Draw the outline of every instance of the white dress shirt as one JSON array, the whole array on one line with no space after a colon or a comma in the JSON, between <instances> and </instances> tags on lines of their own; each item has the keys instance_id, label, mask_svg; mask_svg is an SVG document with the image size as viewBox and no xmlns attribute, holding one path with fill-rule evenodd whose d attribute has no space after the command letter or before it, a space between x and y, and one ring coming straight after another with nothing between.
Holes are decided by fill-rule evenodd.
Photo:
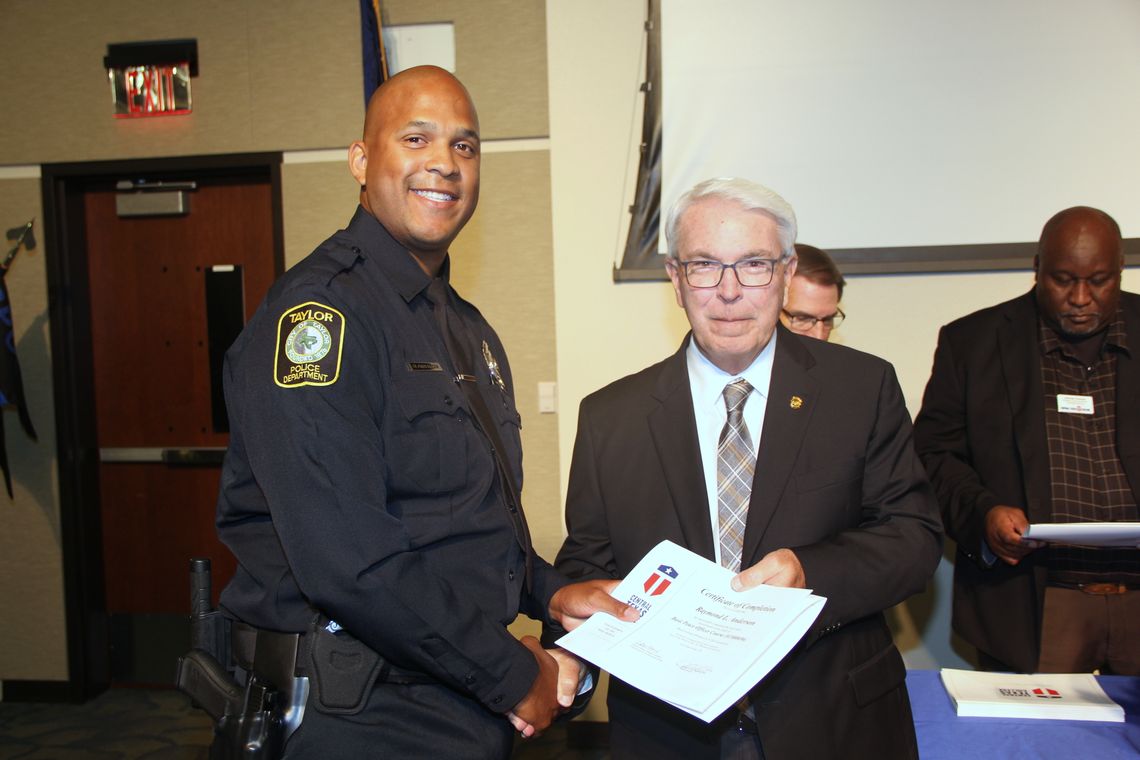
<instances>
[{"instance_id":1,"label":"white dress shirt","mask_svg":"<svg viewBox=\"0 0 1140 760\"><path fill-rule=\"evenodd\" d=\"M718 487L717 470L719 437L728 417L723 395L725 386L742 377L753 386L743 410L743 416L752 444L754 455L758 450L769 392L777 335L773 332L772 338L749 367L739 374L729 374L716 367L699 349L695 340L691 340L686 351L686 360L708 501L716 562L720 562L718 503L717 496Z\"/></svg>"}]
</instances>

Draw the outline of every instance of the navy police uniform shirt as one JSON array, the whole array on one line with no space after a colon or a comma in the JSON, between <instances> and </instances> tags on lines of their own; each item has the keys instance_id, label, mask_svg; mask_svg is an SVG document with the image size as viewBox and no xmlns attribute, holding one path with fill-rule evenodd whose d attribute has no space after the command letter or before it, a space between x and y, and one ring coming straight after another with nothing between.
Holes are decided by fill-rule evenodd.
<instances>
[{"instance_id":1,"label":"navy police uniform shirt","mask_svg":"<svg viewBox=\"0 0 1140 760\"><path fill-rule=\"evenodd\" d=\"M222 606L231 616L258 627L287 632L304 632L317 611L327 616L397 666L425 674L470 695L497 713L509 710L526 694L538 671L533 657L505 628L520 611L544 621L551 594L567 581L536 556L531 592L524 586L524 557L503 498L490 445L480 430L456 381L426 293L430 279L376 219L359 207L351 223L280 278L226 356L225 387L231 430L217 512L218 534L239 560L237 574L221 595ZM503 345L477 309L453 295L451 303L480 344L472 348L478 387L497 424L513 472L521 473L520 422Z\"/></svg>"}]
</instances>

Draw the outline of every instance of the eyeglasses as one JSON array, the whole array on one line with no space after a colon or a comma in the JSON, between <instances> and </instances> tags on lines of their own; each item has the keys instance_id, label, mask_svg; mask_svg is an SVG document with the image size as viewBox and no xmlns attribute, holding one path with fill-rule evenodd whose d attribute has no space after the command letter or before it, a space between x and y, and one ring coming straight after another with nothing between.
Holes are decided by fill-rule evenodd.
<instances>
[{"instance_id":1,"label":"eyeglasses","mask_svg":"<svg viewBox=\"0 0 1140 760\"><path fill-rule=\"evenodd\" d=\"M683 261L675 260L675 264L683 270L687 284L694 288L713 288L719 285L726 269L732 269L741 287L765 287L771 283L776 265L785 259L768 259L756 258L743 260L730 264L712 260L697 260Z\"/></svg>"},{"instance_id":2,"label":"eyeglasses","mask_svg":"<svg viewBox=\"0 0 1140 760\"><path fill-rule=\"evenodd\" d=\"M806 333L814 328L817 323L821 323L829 330L837 328L842 323L845 318L845 314L838 308L835 314L824 318L803 314L793 314L782 308L782 312L788 320L789 326L793 331Z\"/></svg>"}]
</instances>

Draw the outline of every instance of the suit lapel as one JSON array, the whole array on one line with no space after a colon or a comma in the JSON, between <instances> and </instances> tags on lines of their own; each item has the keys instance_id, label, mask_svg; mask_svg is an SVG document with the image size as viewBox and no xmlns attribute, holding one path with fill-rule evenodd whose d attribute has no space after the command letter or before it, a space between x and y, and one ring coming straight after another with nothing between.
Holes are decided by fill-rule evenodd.
<instances>
[{"instance_id":1,"label":"suit lapel","mask_svg":"<svg viewBox=\"0 0 1140 760\"><path fill-rule=\"evenodd\" d=\"M820 393L819 382L808 373L815 360L793 334L778 325L778 335L771 379L746 525L741 567L748 567L759 559L757 555L765 533L786 488Z\"/></svg>"},{"instance_id":2,"label":"suit lapel","mask_svg":"<svg viewBox=\"0 0 1140 760\"><path fill-rule=\"evenodd\" d=\"M666 485L679 521L686 547L710 560L714 559L713 538L707 492L704 479L685 355L690 338L687 337L678 352L665 362L652 396L661 404L650 413L647 421L664 474Z\"/></svg>"},{"instance_id":3,"label":"suit lapel","mask_svg":"<svg viewBox=\"0 0 1140 760\"><path fill-rule=\"evenodd\" d=\"M1036 507L1047 507L1051 500L1048 452L1043 414L1044 394L1041 378L1036 311L1032 293L1010 304L998 334L999 355L997 359L1000 363L1012 415L1013 430L1025 475L1026 513L1033 520ZM1039 519L1048 515L1035 515Z\"/></svg>"}]
</instances>

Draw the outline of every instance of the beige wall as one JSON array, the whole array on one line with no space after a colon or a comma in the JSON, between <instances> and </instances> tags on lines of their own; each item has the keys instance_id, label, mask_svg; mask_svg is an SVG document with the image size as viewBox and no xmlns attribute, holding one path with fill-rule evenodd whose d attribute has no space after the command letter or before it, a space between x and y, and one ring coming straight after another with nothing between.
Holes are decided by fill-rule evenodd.
<instances>
[{"instance_id":1,"label":"beige wall","mask_svg":"<svg viewBox=\"0 0 1140 760\"><path fill-rule=\"evenodd\" d=\"M454 23L457 70L479 108L481 136L485 139L544 137L548 134L546 73L545 12L543 0L381 0L384 25L398 25L450 21Z\"/></svg>"},{"instance_id":2,"label":"beige wall","mask_svg":"<svg viewBox=\"0 0 1140 760\"><path fill-rule=\"evenodd\" d=\"M37 433L37 441L26 437L14 409L1 414L13 480L13 498L10 502L0 486L0 678L64 679L67 673L63 614L63 593L52 387L46 275L42 228L36 224L37 248L19 251L4 279L11 303L16 343L30 416ZM31 177L19 179L0 179L0 228L5 230L42 217L39 178ZM12 246L5 238L3 254Z\"/></svg>"},{"instance_id":3,"label":"beige wall","mask_svg":"<svg viewBox=\"0 0 1140 760\"><path fill-rule=\"evenodd\" d=\"M22 114L15 127L0 131L0 165L122 158L330 147L345 144L356 134L363 113L358 12L352 0L314 3L303 0L196 0L192 2L155 2L151 0L112 0L95 4L78 0L5 0L0 9L7 39L0 49L5 102ZM108 43L193 37L198 40L199 76L192 80L194 111L189 116L139 120L111 118L110 90L102 61Z\"/></svg>"},{"instance_id":4,"label":"beige wall","mask_svg":"<svg viewBox=\"0 0 1140 760\"><path fill-rule=\"evenodd\" d=\"M187 3L122 0L92 3L81 0L0 0L0 27L8 33L0 51L0 100L8 104L11 127L0 132L0 228L41 217L39 163L242 152L287 151L281 175L286 265L295 263L351 217L358 192L343 158L347 144L359 135L363 111L357 0L197 0ZM561 541L557 417L537 414L537 382L556 379L548 153L544 140L496 145L496 140L547 135L545 9L541 0L468 3L446 0L382 1L387 23L455 22L457 73L468 85L479 106L485 149L480 209L455 245L455 282L465 296L480 306L501 334L510 355L524 427L527 508L537 547L549 555ZM67 671L44 243L35 253L21 253L8 276L20 355L39 442L25 438L13 413L4 415L16 496L11 505L0 501L0 679L61 680ZM150 120L114 120L102 58L109 42L197 37L201 74L193 80L194 114Z\"/></svg>"}]
</instances>

